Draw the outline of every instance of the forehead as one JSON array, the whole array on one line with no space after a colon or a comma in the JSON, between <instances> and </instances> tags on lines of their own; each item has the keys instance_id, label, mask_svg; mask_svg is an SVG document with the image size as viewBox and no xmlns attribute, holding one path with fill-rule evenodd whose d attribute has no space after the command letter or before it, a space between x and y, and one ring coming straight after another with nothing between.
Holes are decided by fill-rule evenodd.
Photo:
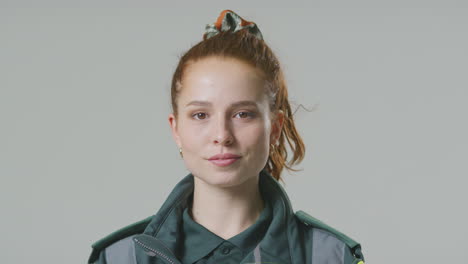
<instances>
[{"instance_id":1,"label":"forehead","mask_svg":"<svg viewBox=\"0 0 468 264\"><path fill-rule=\"evenodd\" d=\"M190 61L186 67L184 77L198 73L200 73L206 70L213 71L221 71L228 70L235 74L243 75L247 78L258 79L263 79L264 75L261 70L242 60L232 57L210 56L194 61Z\"/></svg>"},{"instance_id":2,"label":"forehead","mask_svg":"<svg viewBox=\"0 0 468 264\"><path fill-rule=\"evenodd\" d=\"M182 88L180 96L185 97L185 101L197 98L205 100L230 99L245 99L247 98L260 100L263 96L264 92L265 82L261 71L245 62L234 58L208 57L189 64L185 70L182 82Z\"/></svg>"}]
</instances>

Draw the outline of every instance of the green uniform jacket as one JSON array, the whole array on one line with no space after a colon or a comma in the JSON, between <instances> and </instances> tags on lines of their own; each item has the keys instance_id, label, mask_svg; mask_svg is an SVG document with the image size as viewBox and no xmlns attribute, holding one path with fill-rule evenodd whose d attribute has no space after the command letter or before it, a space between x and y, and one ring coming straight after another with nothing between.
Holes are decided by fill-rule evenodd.
<instances>
[{"instance_id":1,"label":"green uniform jacket","mask_svg":"<svg viewBox=\"0 0 468 264\"><path fill-rule=\"evenodd\" d=\"M266 171L262 170L259 176L259 186L263 199L268 202L273 213L271 221L260 241L253 250L244 257L241 264L257 264L261 263L278 264L363 264L364 260L360 244L338 231L302 211L294 213L289 199L283 187ZM87 263L107 264L182 264L178 254L178 247L184 238L181 234L180 224L183 210L188 204L189 198L193 193L194 182L193 175L189 174L177 184L156 214L138 222L123 228L98 241L92 245L93 250Z\"/></svg>"}]
</instances>

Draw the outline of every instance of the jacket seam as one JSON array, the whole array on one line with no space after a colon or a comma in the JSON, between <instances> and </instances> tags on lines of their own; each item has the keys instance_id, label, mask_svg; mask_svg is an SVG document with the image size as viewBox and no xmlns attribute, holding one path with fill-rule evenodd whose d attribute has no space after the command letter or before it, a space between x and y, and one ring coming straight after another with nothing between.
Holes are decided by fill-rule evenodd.
<instances>
[{"instance_id":1,"label":"jacket seam","mask_svg":"<svg viewBox=\"0 0 468 264\"><path fill-rule=\"evenodd\" d=\"M285 214L286 215L282 216L286 218L286 226L287 240L290 258L291 263L293 263L292 250L290 240L289 224L290 222L289 212L286 207L285 201L284 201L284 197L282 197L283 199L281 199L281 201ZM273 186L279 194L280 192L282 196L283 192L277 185L273 184Z\"/></svg>"},{"instance_id":2,"label":"jacket seam","mask_svg":"<svg viewBox=\"0 0 468 264\"><path fill-rule=\"evenodd\" d=\"M155 229L152 233L152 237L156 237L156 235L159 231L161 228L161 227L166 221L169 216L178 205L185 200L188 192L187 192L180 196L179 197L179 198L170 205L170 210L164 215L163 219Z\"/></svg>"}]
</instances>

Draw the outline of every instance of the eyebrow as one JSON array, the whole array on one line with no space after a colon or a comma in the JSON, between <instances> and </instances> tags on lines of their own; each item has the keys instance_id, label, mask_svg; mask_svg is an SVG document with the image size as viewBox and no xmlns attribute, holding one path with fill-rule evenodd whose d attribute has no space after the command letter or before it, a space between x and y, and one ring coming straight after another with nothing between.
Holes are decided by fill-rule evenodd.
<instances>
[{"instance_id":1,"label":"eyebrow","mask_svg":"<svg viewBox=\"0 0 468 264\"><path fill-rule=\"evenodd\" d=\"M231 104L230 107L249 106L253 106L257 107L257 103L253 101L249 101L245 100L243 101L239 101ZM207 101L204 101L196 100L188 103L185 107L187 107L191 105L198 106L212 106L212 103Z\"/></svg>"}]
</instances>

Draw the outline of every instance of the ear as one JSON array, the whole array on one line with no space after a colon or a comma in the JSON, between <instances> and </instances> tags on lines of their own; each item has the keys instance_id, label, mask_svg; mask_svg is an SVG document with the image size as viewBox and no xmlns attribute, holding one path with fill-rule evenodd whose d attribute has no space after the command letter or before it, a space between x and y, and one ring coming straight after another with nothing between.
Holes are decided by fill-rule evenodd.
<instances>
[{"instance_id":1,"label":"ear","mask_svg":"<svg viewBox=\"0 0 468 264\"><path fill-rule=\"evenodd\" d=\"M278 110L277 114L275 116L272 121L272 127L270 137L270 143L275 145L279 138L281 133L284 121L284 114L282 110Z\"/></svg>"},{"instance_id":2,"label":"ear","mask_svg":"<svg viewBox=\"0 0 468 264\"><path fill-rule=\"evenodd\" d=\"M171 113L170 115L169 113L168 119L171 130L172 135L175 141L179 148L183 147L181 145L181 144L179 135L177 129L177 121L173 113Z\"/></svg>"}]
</instances>

